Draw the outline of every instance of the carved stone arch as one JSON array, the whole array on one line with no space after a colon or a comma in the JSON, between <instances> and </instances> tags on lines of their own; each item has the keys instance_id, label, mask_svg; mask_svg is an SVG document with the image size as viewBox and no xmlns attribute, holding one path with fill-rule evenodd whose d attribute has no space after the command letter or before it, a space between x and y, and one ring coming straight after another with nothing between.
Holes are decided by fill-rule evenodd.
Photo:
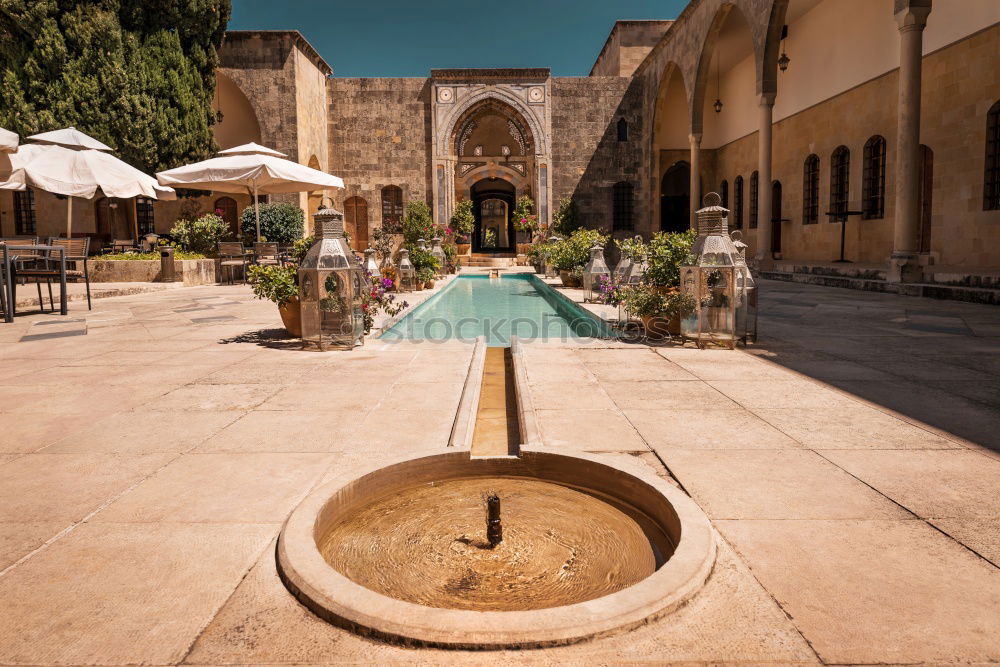
<instances>
[{"instance_id":1,"label":"carved stone arch","mask_svg":"<svg viewBox=\"0 0 1000 667\"><path fill-rule=\"evenodd\" d=\"M757 94L777 94L777 86L778 60L780 56L780 47L782 30L786 20L786 16L790 0L773 0L769 20L767 25L762 57L758 59L757 84Z\"/></svg>"},{"instance_id":2,"label":"carved stone arch","mask_svg":"<svg viewBox=\"0 0 1000 667\"><path fill-rule=\"evenodd\" d=\"M467 112L484 103L501 103L520 116L527 125L528 130L532 136L532 144L536 154L546 153L547 143L546 136L542 129L542 125L532 109L514 95L502 89L490 88L478 92L470 96L449 113L443 124L443 131L437 133L437 151L440 156L452 155L456 145L453 138L456 134L461 121L465 120L468 116Z\"/></svg>"},{"instance_id":3,"label":"carved stone arch","mask_svg":"<svg viewBox=\"0 0 1000 667\"><path fill-rule=\"evenodd\" d=\"M269 141L262 120L267 118L266 110L262 109L256 96L247 93L247 87L237 72L226 70L216 69L216 93L213 100L213 105L224 113L223 121L212 131L217 138L221 148L230 148L240 144L250 142L265 143ZM247 126L237 128L236 132L242 136L238 139L226 140L226 135L231 133L234 123Z\"/></svg>"},{"instance_id":4,"label":"carved stone arch","mask_svg":"<svg viewBox=\"0 0 1000 667\"><path fill-rule=\"evenodd\" d=\"M463 175L460 180L462 196L468 200L472 185L480 181L492 177L500 178L512 184L519 196L523 194L530 189L530 182L529 178L510 168L499 165L484 165Z\"/></svg>"},{"instance_id":5,"label":"carved stone arch","mask_svg":"<svg viewBox=\"0 0 1000 667\"><path fill-rule=\"evenodd\" d=\"M692 134L701 134L703 130L703 115L705 96L709 81L709 69L721 29L732 11L738 12L747 26L755 60L755 69L757 73L756 90L761 91L761 51L755 38L753 17L748 15L736 2L717 0L711 4L715 6L714 16L704 38L698 57L693 89L689 89L689 96ZM780 25L778 29L780 37ZM710 7L705 9L711 11Z\"/></svg>"},{"instance_id":6,"label":"carved stone arch","mask_svg":"<svg viewBox=\"0 0 1000 667\"><path fill-rule=\"evenodd\" d=\"M536 139L522 114L505 102L494 99L486 99L469 107L465 112L458 117L454 123L451 135L448 140L450 149L454 151L453 155L462 156L466 141L475 129L477 117L485 110L491 110L505 119L512 125L517 133L511 132L512 137L519 142L518 148L522 155L534 155L538 153Z\"/></svg>"}]
</instances>

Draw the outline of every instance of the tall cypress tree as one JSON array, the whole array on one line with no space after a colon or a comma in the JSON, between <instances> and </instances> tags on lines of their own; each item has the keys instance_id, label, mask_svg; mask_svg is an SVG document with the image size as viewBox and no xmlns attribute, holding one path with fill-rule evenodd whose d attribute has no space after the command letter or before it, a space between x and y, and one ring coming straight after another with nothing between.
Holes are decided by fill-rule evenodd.
<instances>
[{"instance_id":1,"label":"tall cypress tree","mask_svg":"<svg viewBox=\"0 0 1000 667\"><path fill-rule=\"evenodd\" d=\"M231 0L0 0L0 125L24 136L72 125L113 147L120 158L149 173L208 157L217 149L211 131L217 55L231 11Z\"/></svg>"}]
</instances>

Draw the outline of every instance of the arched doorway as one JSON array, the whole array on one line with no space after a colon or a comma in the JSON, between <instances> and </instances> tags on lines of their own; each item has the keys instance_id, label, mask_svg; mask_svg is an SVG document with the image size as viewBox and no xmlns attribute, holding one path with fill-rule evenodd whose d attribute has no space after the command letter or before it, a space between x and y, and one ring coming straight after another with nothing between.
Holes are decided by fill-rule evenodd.
<instances>
[{"instance_id":1,"label":"arched doorway","mask_svg":"<svg viewBox=\"0 0 1000 667\"><path fill-rule=\"evenodd\" d=\"M781 253L782 212L782 186L780 181L775 180L772 185L772 213L771 218L772 224L771 253Z\"/></svg>"},{"instance_id":2,"label":"arched doorway","mask_svg":"<svg viewBox=\"0 0 1000 667\"><path fill-rule=\"evenodd\" d=\"M471 191L475 220L475 226L472 245L475 252L512 252L515 246L515 230L511 214L515 206L515 188L510 182L497 178L488 178L479 181L472 186Z\"/></svg>"},{"instance_id":3,"label":"arched doorway","mask_svg":"<svg viewBox=\"0 0 1000 667\"><path fill-rule=\"evenodd\" d=\"M350 237L350 245L356 252L362 252L369 247L369 229L367 201L363 197L355 196L348 198L345 202L345 227Z\"/></svg>"},{"instance_id":4,"label":"arched doorway","mask_svg":"<svg viewBox=\"0 0 1000 667\"><path fill-rule=\"evenodd\" d=\"M661 230L667 232L684 232L690 227L690 187L691 179L689 162L681 161L673 165L665 172L661 181Z\"/></svg>"},{"instance_id":5,"label":"arched doorway","mask_svg":"<svg viewBox=\"0 0 1000 667\"><path fill-rule=\"evenodd\" d=\"M920 227L919 252L924 253L930 252L931 246L932 212L933 171L934 155L933 150L925 145L920 145L921 159L921 176L919 196Z\"/></svg>"},{"instance_id":6,"label":"arched doorway","mask_svg":"<svg viewBox=\"0 0 1000 667\"><path fill-rule=\"evenodd\" d=\"M225 196L216 200L214 207L216 212L229 227L231 236L236 239L240 236L237 202L231 197Z\"/></svg>"}]
</instances>

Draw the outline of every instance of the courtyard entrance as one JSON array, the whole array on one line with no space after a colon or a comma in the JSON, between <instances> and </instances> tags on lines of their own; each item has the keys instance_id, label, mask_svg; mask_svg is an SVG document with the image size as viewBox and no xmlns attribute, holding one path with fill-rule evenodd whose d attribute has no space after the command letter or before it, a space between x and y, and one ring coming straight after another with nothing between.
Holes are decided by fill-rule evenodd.
<instances>
[{"instance_id":1,"label":"courtyard entrance","mask_svg":"<svg viewBox=\"0 0 1000 667\"><path fill-rule=\"evenodd\" d=\"M475 226L473 238L473 252L505 253L514 251L516 235L511 214L515 206L515 187L509 182L499 178L489 178L476 182L471 189L475 220Z\"/></svg>"}]
</instances>

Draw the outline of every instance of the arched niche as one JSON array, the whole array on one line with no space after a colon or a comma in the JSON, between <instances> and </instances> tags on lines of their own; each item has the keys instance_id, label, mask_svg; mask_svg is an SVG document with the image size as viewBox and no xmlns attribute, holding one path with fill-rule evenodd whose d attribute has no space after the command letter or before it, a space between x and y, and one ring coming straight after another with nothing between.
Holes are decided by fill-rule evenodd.
<instances>
[{"instance_id":1,"label":"arched niche","mask_svg":"<svg viewBox=\"0 0 1000 667\"><path fill-rule=\"evenodd\" d=\"M260 125L252 104L236 83L223 72L216 70L216 92L213 102L214 110L223 112L222 122L217 122L212 128L215 139L221 149L230 148L252 142L262 143Z\"/></svg>"}]
</instances>

